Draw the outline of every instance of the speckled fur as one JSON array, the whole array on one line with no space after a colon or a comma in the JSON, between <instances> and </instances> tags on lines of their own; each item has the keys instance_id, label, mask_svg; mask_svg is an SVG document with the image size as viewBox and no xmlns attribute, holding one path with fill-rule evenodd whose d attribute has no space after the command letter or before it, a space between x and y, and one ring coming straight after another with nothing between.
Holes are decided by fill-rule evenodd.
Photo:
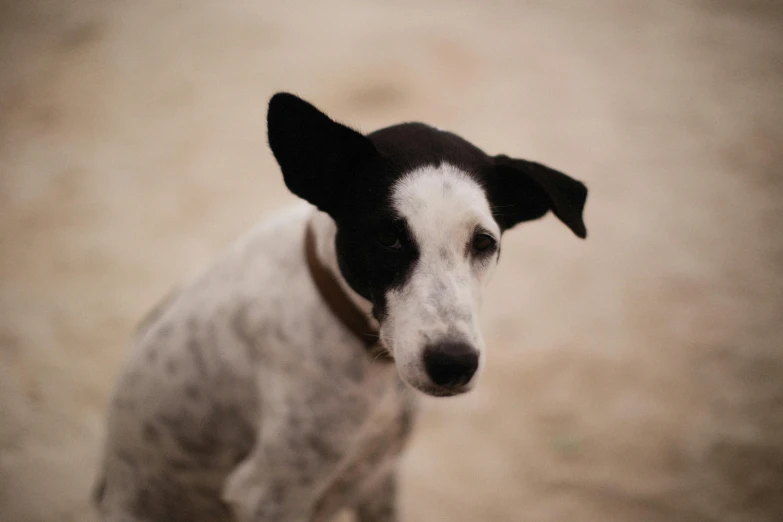
<instances>
[{"instance_id":1,"label":"speckled fur","mask_svg":"<svg viewBox=\"0 0 783 522\"><path fill-rule=\"evenodd\" d=\"M318 249L327 265L336 266L330 249L335 228L329 217L304 203L260 225L201 276L172 296L144 322L125 365L111 405L103 464L95 496L103 521L327 521L343 508L355 508L361 521L393 521L394 514L395 462L410 431L414 413L413 393L400 381L393 365L373 363L362 344L330 314L306 273L302 245L305 223L313 218L318 234Z\"/></svg>"},{"instance_id":2,"label":"speckled fur","mask_svg":"<svg viewBox=\"0 0 783 522\"><path fill-rule=\"evenodd\" d=\"M326 522L344 508L353 508L360 522L396 522L395 466L412 426L415 408L413 389L435 397L465 393L474 387L485 357L478 319L482 291L497 264L501 232L520 222L539 218L551 210L579 237L587 236L582 216L587 190L582 183L542 165L505 156L490 157L458 136L416 123L394 125L365 136L335 121L294 95L279 92L269 101L268 138L289 189L308 203L260 224L203 275L170 296L143 321L111 404L105 458L95 497L104 521L191 522L230 520L242 522ZM317 255L358 307L378 323L381 344L393 356L394 365L375 360L366 347L326 306L306 267L304 240L307 224L314 227Z\"/></svg>"}]
</instances>

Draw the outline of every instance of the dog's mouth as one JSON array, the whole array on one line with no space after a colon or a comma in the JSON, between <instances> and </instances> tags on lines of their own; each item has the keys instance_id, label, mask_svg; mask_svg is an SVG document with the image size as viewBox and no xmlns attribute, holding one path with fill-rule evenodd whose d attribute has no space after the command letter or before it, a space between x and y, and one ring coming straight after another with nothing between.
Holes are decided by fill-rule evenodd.
<instances>
[{"instance_id":1,"label":"dog's mouth","mask_svg":"<svg viewBox=\"0 0 783 522\"><path fill-rule=\"evenodd\" d=\"M472 385L466 385L454 388L439 387L426 384L422 386L414 386L415 389L429 396L441 398L446 397L452 397L464 394L472 390Z\"/></svg>"},{"instance_id":2,"label":"dog's mouth","mask_svg":"<svg viewBox=\"0 0 783 522\"><path fill-rule=\"evenodd\" d=\"M459 396L471 391L474 386L475 379L467 383L448 386L440 386L428 381L415 379L406 378L404 374L400 371L400 376L403 382L411 388L427 396L441 398Z\"/></svg>"}]
</instances>

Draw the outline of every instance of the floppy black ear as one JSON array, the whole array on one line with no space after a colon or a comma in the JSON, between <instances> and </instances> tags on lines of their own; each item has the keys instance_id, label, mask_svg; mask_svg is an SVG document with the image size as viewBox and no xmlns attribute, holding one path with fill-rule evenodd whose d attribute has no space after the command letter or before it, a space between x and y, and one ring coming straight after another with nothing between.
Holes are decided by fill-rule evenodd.
<instances>
[{"instance_id":1,"label":"floppy black ear","mask_svg":"<svg viewBox=\"0 0 783 522\"><path fill-rule=\"evenodd\" d=\"M494 182L490 188L490 194L496 218L503 229L510 228L520 222L540 218L550 210L580 238L585 238L587 233L583 218L583 211L588 191L584 184L558 171L537 163L501 155L495 157L495 171Z\"/></svg>"},{"instance_id":2,"label":"floppy black ear","mask_svg":"<svg viewBox=\"0 0 783 522\"><path fill-rule=\"evenodd\" d=\"M290 191L326 212L334 212L356 165L377 153L371 141L358 132L331 119L312 105L294 95L286 93L277 93L270 100L267 117L268 138L271 149L282 171L286 185Z\"/></svg>"}]
</instances>

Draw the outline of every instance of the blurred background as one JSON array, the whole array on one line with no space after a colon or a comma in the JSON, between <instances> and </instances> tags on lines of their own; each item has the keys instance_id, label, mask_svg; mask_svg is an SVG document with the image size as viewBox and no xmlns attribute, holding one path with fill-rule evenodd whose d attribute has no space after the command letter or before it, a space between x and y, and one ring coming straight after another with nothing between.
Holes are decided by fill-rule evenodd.
<instances>
[{"instance_id":1,"label":"blurred background","mask_svg":"<svg viewBox=\"0 0 783 522\"><path fill-rule=\"evenodd\" d=\"M586 211L589 239L581 243L551 216L506 234L502 261L485 298L484 322L489 366L474 394L450 400L427 400L404 462L402 508L405 521L739 521L783 521L783 2L758 0L558 1L352 0L313 2L114 0L1 0L0 5L0 521L93 521L87 499L99 457L107 401L134 325L168 289L206 267L213 257L262 217L292 202L265 142L265 104L276 90L295 91L333 116L366 131L406 120L418 120L455 131L492 154L502 152L547 163L587 183L591 190Z\"/></svg>"}]
</instances>

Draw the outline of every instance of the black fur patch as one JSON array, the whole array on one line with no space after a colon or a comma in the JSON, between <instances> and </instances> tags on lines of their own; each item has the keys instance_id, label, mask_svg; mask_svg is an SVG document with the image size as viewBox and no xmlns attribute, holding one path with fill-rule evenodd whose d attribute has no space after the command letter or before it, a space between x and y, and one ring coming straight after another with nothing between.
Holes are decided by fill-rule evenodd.
<instances>
[{"instance_id":1,"label":"black fur patch","mask_svg":"<svg viewBox=\"0 0 783 522\"><path fill-rule=\"evenodd\" d=\"M582 214L587 191L583 184L559 172L539 164L502 156L492 157L457 135L439 130L421 123L406 123L385 128L364 136L356 131L332 120L310 104L291 94L280 93L271 98L268 115L269 144L282 170L285 182L290 190L332 216L338 227L336 245L340 269L348 284L359 294L372 301L376 318L382 320L386 312L385 295L390 288L401 287L410 278L419 256L419 250L402 216L397 215L391 204L391 193L394 185L404 174L421 167L449 163L473 177L485 191L494 216L503 231L521 222L539 218L551 210L580 238L586 235ZM400 241L400 248L390 249L377 242L378 233L392 230Z\"/></svg>"}]
</instances>

